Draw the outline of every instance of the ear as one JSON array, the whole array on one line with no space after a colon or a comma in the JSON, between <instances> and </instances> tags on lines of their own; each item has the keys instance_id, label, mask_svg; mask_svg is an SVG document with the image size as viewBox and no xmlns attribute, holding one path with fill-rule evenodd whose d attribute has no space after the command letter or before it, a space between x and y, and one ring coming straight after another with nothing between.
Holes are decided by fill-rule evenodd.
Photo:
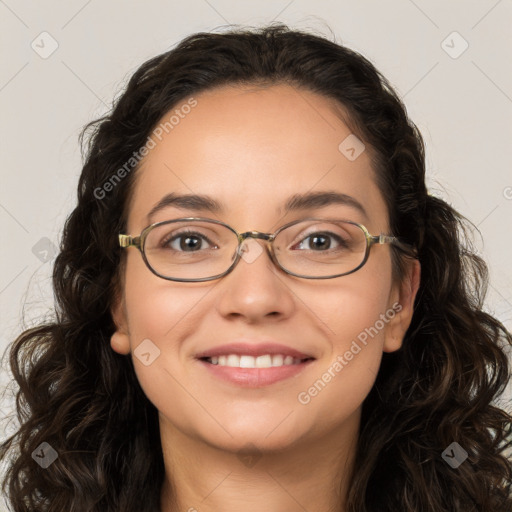
<instances>
[{"instance_id":1,"label":"ear","mask_svg":"<svg viewBox=\"0 0 512 512\"><path fill-rule=\"evenodd\" d=\"M394 316L390 319L385 332L385 339L383 347L383 352L393 352L401 348L403 339L408 328L411 322L414 310L414 304L420 283L421 268L419 260L410 259L407 263L406 273L401 281L396 286L390 295L390 309L387 311L395 311Z\"/></svg>"},{"instance_id":2,"label":"ear","mask_svg":"<svg viewBox=\"0 0 512 512\"><path fill-rule=\"evenodd\" d=\"M111 314L117 330L112 334L110 343L113 350L118 353L124 355L130 354L130 345L126 309L124 301L121 297L118 297L111 309Z\"/></svg>"}]
</instances>

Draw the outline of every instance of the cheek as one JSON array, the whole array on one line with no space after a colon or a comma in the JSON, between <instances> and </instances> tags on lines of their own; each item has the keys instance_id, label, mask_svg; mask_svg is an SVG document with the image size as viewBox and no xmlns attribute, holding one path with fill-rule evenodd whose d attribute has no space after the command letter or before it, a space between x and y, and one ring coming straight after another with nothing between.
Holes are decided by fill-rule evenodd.
<instances>
[{"instance_id":1,"label":"cheek","mask_svg":"<svg viewBox=\"0 0 512 512\"><path fill-rule=\"evenodd\" d=\"M361 346L377 349L381 349L384 335L391 316L388 310L392 287L391 270L391 263L384 259L370 258L366 265L354 274L342 277L336 282L329 283L313 300L325 324L325 332L331 343L333 354L339 354L349 350L354 341L358 341Z\"/></svg>"},{"instance_id":2,"label":"cheek","mask_svg":"<svg viewBox=\"0 0 512 512\"><path fill-rule=\"evenodd\" d=\"M169 387L165 383L164 369L175 375L186 368L182 346L182 342L199 322L200 301L209 290L196 288L190 284L166 281L152 274L145 269L138 268L134 265L127 274L125 282L125 302L127 311L130 346L135 369L139 382L151 401L156 390L164 390Z\"/></svg>"},{"instance_id":3,"label":"cheek","mask_svg":"<svg viewBox=\"0 0 512 512\"><path fill-rule=\"evenodd\" d=\"M388 294L375 290L370 289L359 293L343 291L326 304L324 308L325 313L328 318L329 335L332 345L333 352L339 353L349 349L353 341L359 341L365 346L378 346L383 339L387 324L381 320L386 314L388 306ZM374 343L369 344L370 340Z\"/></svg>"},{"instance_id":4,"label":"cheek","mask_svg":"<svg viewBox=\"0 0 512 512\"><path fill-rule=\"evenodd\" d=\"M187 313L193 313L193 306L207 290L192 290L194 284L167 281L153 274L148 270L139 254L134 253L128 262L124 290L132 352L145 339L151 339L156 345L160 345L165 338L175 338L173 330L178 330L181 322L187 322Z\"/></svg>"},{"instance_id":5,"label":"cheek","mask_svg":"<svg viewBox=\"0 0 512 512\"><path fill-rule=\"evenodd\" d=\"M172 330L174 324L186 315L186 300L177 293L170 292L169 286L166 282L163 287L158 283L154 286L149 286L149 283L145 283L140 286L130 286L127 282L126 291L126 305L128 313L128 320L132 352L142 340L148 338L156 343L165 337L165 334Z\"/></svg>"},{"instance_id":6,"label":"cheek","mask_svg":"<svg viewBox=\"0 0 512 512\"><path fill-rule=\"evenodd\" d=\"M309 301L316 303L321 321L323 334L329 341L329 352L322 360L314 377L298 394L297 400L312 416L321 415L326 421L334 424L352 413L361 405L373 386L380 366L386 329L395 312L389 305L389 297L391 281L389 273L372 271L343 277L344 281L331 289L324 289L322 293L315 296L309 295Z\"/></svg>"}]
</instances>

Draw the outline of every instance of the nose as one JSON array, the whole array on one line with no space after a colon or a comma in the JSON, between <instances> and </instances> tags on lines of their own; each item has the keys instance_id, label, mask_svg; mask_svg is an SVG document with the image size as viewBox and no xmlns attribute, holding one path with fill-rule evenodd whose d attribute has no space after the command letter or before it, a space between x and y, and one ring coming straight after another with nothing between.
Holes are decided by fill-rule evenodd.
<instances>
[{"instance_id":1,"label":"nose","mask_svg":"<svg viewBox=\"0 0 512 512\"><path fill-rule=\"evenodd\" d=\"M250 233L255 236L246 236L241 249L241 257L234 269L224 277L219 285L221 294L216 304L219 313L225 317L243 317L248 323L255 323L265 318L272 317L279 319L285 318L293 313L295 306L293 298L293 293L286 282L290 277L273 263L267 248L267 243L256 239L268 240L268 235L256 232L247 232L243 235Z\"/></svg>"}]
</instances>

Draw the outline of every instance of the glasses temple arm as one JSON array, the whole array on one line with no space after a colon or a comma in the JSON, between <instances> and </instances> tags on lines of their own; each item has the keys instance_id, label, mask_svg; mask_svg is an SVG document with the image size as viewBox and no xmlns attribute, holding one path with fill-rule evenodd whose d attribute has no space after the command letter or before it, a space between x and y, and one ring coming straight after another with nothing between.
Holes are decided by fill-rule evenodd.
<instances>
[{"instance_id":1,"label":"glasses temple arm","mask_svg":"<svg viewBox=\"0 0 512 512\"><path fill-rule=\"evenodd\" d=\"M119 234L118 239L119 237L119 243L120 247L124 248L132 246L136 247L140 249L140 236L133 237L129 235Z\"/></svg>"},{"instance_id":2,"label":"glasses temple arm","mask_svg":"<svg viewBox=\"0 0 512 512\"><path fill-rule=\"evenodd\" d=\"M372 237L372 242L382 244L389 243L395 246L403 252L413 257L417 258L418 255L415 247L407 243L403 242L398 238L394 236L391 236L382 234L377 236Z\"/></svg>"}]
</instances>

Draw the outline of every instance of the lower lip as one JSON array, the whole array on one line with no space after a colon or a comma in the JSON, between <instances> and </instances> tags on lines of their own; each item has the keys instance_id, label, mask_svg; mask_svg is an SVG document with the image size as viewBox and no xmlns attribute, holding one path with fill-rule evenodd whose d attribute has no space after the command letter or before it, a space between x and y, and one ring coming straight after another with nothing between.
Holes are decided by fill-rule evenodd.
<instances>
[{"instance_id":1,"label":"lower lip","mask_svg":"<svg viewBox=\"0 0 512 512\"><path fill-rule=\"evenodd\" d=\"M238 385L242 387L255 388L266 386L297 375L315 360L310 360L297 364L266 368L246 368L222 366L212 364L203 360L198 361L216 376L224 380Z\"/></svg>"}]
</instances>

